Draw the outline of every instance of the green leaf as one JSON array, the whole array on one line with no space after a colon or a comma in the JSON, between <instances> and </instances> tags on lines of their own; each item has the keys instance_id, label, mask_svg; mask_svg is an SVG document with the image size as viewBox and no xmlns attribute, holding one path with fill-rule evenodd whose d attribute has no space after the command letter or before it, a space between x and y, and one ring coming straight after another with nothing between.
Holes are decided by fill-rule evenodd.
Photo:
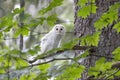
<instances>
[{"instance_id":1,"label":"green leaf","mask_svg":"<svg viewBox=\"0 0 120 80\"><path fill-rule=\"evenodd\" d=\"M99 41L100 33L101 32L96 32L92 35L88 35L84 37L81 38L81 45L85 45L89 46L93 45L91 46L97 46Z\"/></svg>"},{"instance_id":2,"label":"green leaf","mask_svg":"<svg viewBox=\"0 0 120 80\"><path fill-rule=\"evenodd\" d=\"M10 26L6 27L7 28L3 31L6 32L10 31L10 30L12 27L13 26Z\"/></svg>"},{"instance_id":3,"label":"green leaf","mask_svg":"<svg viewBox=\"0 0 120 80\"><path fill-rule=\"evenodd\" d=\"M17 38L20 34L25 35L27 36L29 32L29 30L23 27L24 28L20 28L15 32L14 37Z\"/></svg>"},{"instance_id":4,"label":"green leaf","mask_svg":"<svg viewBox=\"0 0 120 80\"><path fill-rule=\"evenodd\" d=\"M5 69L0 68L2 69L0 69L0 74L1 74L5 73Z\"/></svg>"},{"instance_id":5,"label":"green leaf","mask_svg":"<svg viewBox=\"0 0 120 80\"><path fill-rule=\"evenodd\" d=\"M108 25L108 23L107 22L100 19L98 20L94 23L94 27L95 25L96 30L100 30L104 27Z\"/></svg>"},{"instance_id":6,"label":"green leaf","mask_svg":"<svg viewBox=\"0 0 120 80\"><path fill-rule=\"evenodd\" d=\"M91 0L91 3L95 3L96 0Z\"/></svg>"},{"instance_id":7,"label":"green leaf","mask_svg":"<svg viewBox=\"0 0 120 80\"><path fill-rule=\"evenodd\" d=\"M20 35L22 30L20 29L22 28L19 29L15 32L14 37L16 38Z\"/></svg>"},{"instance_id":8,"label":"green leaf","mask_svg":"<svg viewBox=\"0 0 120 80\"><path fill-rule=\"evenodd\" d=\"M116 4L110 6L110 8L109 12L115 11L119 9L117 8L120 8L120 3L118 2L114 3Z\"/></svg>"},{"instance_id":9,"label":"green leaf","mask_svg":"<svg viewBox=\"0 0 120 80\"><path fill-rule=\"evenodd\" d=\"M48 77L47 73L41 73L35 78L33 79L36 80L48 80L49 76Z\"/></svg>"},{"instance_id":10,"label":"green leaf","mask_svg":"<svg viewBox=\"0 0 120 80\"><path fill-rule=\"evenodd\" d=\"M5 61L4 59L4 67L7 69L12 66L12 63L8 57Z\"/></svg>"},{"instance_id":11,"label":"green leaf","mask_svg":"<svg viewBox=\"0 0 120 80\"><path fill-rule=\"evenodd\" d=\"M91 7L91 13L96 13L97 6L94 4L92 4Z\"/></svg>"},{"instance_id":12,"label":"green leaf","mask_svg":"<svg viewBox=\"0 0 120 80\"><path fill-rule=\"evenodd\" d=\"M88 0L79 0L78 3L78 5L82 6L80 7L85 6L86 3L88 3Z\"/></svg>"},{"instance_id":13,"label":"green leaf","mask_svg":"<svg viewBox=\"0 0 120 80\"><path fill-rule=\"evenodd\" d=\"M36 76L36 74L35 73L31 73L31 74L22 75L20 76L20 80L33 80Z\"/></svg>"},{"instance_id":14,"label":"green leaf","mask_svg":"<svg viewBox=\"0 0 120 80\"><path fill-rule=\"evenodd\" d=\"M19 58L14 59L16 60L15 65L16 69L23 69L27 67L28 65L28 63L26 61Z\"/></svg>"},{"instance_id":15,"label":"green leaf","mask_svg":"<svg viewBox=\"0 0 120 80\"><path fill-rule=\"evenodd\" d=\"M114 75L119 76L120 76L120 71L119 71Z\"/></svg>"},{"instance_id":16,"label":"green leaf","mask_svg":"<svg viewBox=\"0 0 120 80\"><path fill-rule=\"evenodd\" d=\"M91 1L85 0L79 0L78 3L78 5L82 7L85 6L86 6L87 3L90 4L88 3L95 4L95 0L89 0Z\"/></svg>"},{"instance_id":17,"label":"green leaf","mask_svg":"<svg viewBox=\"0 0 120 80\"><path fill-rule=\"evenodd\" d=\"M96 61L95 66L96 67L91 67L91 69L93 69L97 71L105 71L104 68L104 66L103 66L105 62L105 58L100 58L100 59Z\"/></svg>"},{"instance_id":18,"label":"green leaf","mask_svg":"<svg viewBox=\"0 0 120 80\"><path fill-rule=\"evenodd\" d=\"M47 17L47 21L50 26L53 26L55 23L57 19L57 15L56 14L52 14L54 15L51 15Z\"/></svg>"},{"instance_id":19,"label":"green leaf","mask_svg":"<svg viewBox=\"0 0 120 80\"><path fill-rule=\"evenodd\" d=\"M90 69L89 67L88 74L90 76L94 75L96 78L97 76L100 72L99 70L96 71L94 67L91 67Z\"/></svg>"},{"instance_id":20,"label":"green leaf","mask_svg":"<svg viewBox=\"0 0 120 80\"><path fill-rule=\"evenodd\" d=\"M65 49L72 49L76 44L77 46L79 39L80 41L80 38L76 38L72 40L64 44L63 44L62 48Z\"/></svg>"},{"instance_id":21,"label":"green leaf","mask_svg":"<svg viewBox=\"0 0 120 80\"><path fill-rule=\"evenodd\" d=\"M107 71L107 70L111 69L112 62L106 62L106 59L104 58L100 58L100 59L96 61L95 66L90 68L88 73L90 74L88 75L95 75L93 76L97 77L100 71L103 72Z\"/></svg>"},{"instance_id":22,"label":"green leaf","mask_svg":"<svg viewBox=\"0 0 120 80\"><path fill-rule=\"evenodd\" d=\"M13 25L13 16L15 15L12 14L10 14L5 16L1 18L0 19L0 28L7 27L5 28L4 29L4 30Z\"/></svg>"},{"instance_id":23,"label":"green leaf","mask_svg":"<svg viewBox=\"0 0 120 80\"><path fill-rule=\"evenodd\" d=\"M0 32L0 38L4 35L2 34L4 33Z\"/></svg>"},{"instance_id":24,"label":"green leaf","mask_svg":"<svg viewBox=\"0 0 120 80\"><path fill-rule=\"evenodd\" d=\"M112 51L113 57L115 60L120 60L120 47L116 48L113 52Z\"/></svg>"},{"instance_id":25,"label":"green leaf","mask_svg":"<svg viewBox=\"0 0 120 80\"><path fill-rule=\"evenodd\" d=\"M44 73L48 71L48 69L50 66L50 64L42 64L44 65L40 65L37 67L41 70L40 71L44 72Z\"/></svg>"},{"instance_id":26,"label":"green leaf","mask_svg":"<svg viewBox=\"0 0 120 80\"><path fill-rule=\"evenodd\" d=\"M38 17L39 23L39 24L43 24L43 22L47 19L44 17L40 17L39 19Z\"/></svg>"},{"instance_id":27,"label":"green leaf","mask_svg":"<svg viewBox=\"0 0 120 80\"><path fill-rule=\"evenodd\" d=\"M100 59L96 61L96 65L99 66L105 62L105 58L100 58Z\"/></svg>"},{"instance_id":28,"label":"green leaf","mask_svg":"<svg viewBox=\"0 0 120 80\"><path fill-rule=\"evenodd\" d=\"M107 69L111 69L111 67L113 63L111 62L106 62L104 65L104 67L107 71Z\"/></svg>"},{"instance_id":29,"label":"green leaf","mask_svg":"<svg viewBox=\"0 0 120 80\"><path fill-rule=\"evenodd\" d=\"M26 24L28 28L31 27L35 27L39 25L40 23L41 25L45 22L43 21L46 21L46 17L38 17L40 18L32 19Z\"/></svg>"},{"instance_id":30,"label":"green leaf","mask_svg":"<svg viewBox=\"0 0 120 80\"><path fill-rule=\"evenodd\" d=\"M113 23L113 22L118 20L118 10L120 6L120 3L117 3L111 6L110 7L108 11L103 14L102 15L99 20L97 20L94 24L94 25L96 29L96 30L100 30L104 27L108 27L106 26Z\"/></svg>"},{"instance_id":31,"label":"green leaf","mask_svg":"<svg viewBox=\"0 0 120 80\"><path fill-rule=\"evenodd\" d=\"M4 56L0 55L0 66L1 64L0 69L0 74L1 74L5 73L5 69L6 69L4 65L5 61L5 60Z\"/></svg>"},{"instance_id":32,"label":"green leaf","mask_svg":"<svg viewBox=\"0 0 120 80\"><path fill-rule=\"evenodd\" d=\"M8 53L9 54L19 54L20 52L20 50L14 49L13 50L9 50Z\"/></svg>"},{"instance_id":33,"label":"green leaf","mask_svg":"<svg viewBox=\"0 0 120 80\"><path fill-rule=\"evenodd\" d=\"M37 77L33 80L39 80L39 79L43 80L47 80L49 78L48 73L48 69L50 66L50 64L42 64L44 65L40 65L39 64L38 69L40 69L40 72L38 76L37 74Z\"/></svg>"},{"instance_id":34,"label":"green leaf","mask_svg":"<svg viewBox=\"0 0 120 80\"><path fill-rule=\"evenodd\" d=\"M84 6L79 10L78 15L80 17L85 18L91 14L92 13L96 13L96 8L97 8L95 4L91 4L91 5Z\"/></svg>"},{"instance_id":35,"label":"green leaf","mask_svg":"<svg viewBox=\"0 0 120 80\"><path fill-rule=\"evenodd\" d=\"M105 63L105 58L100 58L97 62L96 60L95 66L90 68L88 74L91 75L97 76L98 75L100 71L105 71L104 68L103 64Z\"/></svg>"},{"instance_id":36,"label":"green leaf","mask_svg":"<svg viewBox=\"0 0 120 80\"><path fill-rule=\"evenodd\" d=\"M117 17L118 11L117 10L115 11L104 13L101 17L102 21L104 21L108 23L108 24L112 24L113 22L114 21L118 19L118 15Z\"/></svg>"},{"instance_id":37,"label":"green leaf","mask_svg":"<svg viewBox=\"0 0 120 80\"><path fill-rule=\"evenodd\" d=\"M40 46L38 45L36 46L35 46L31 49L28 50L27 53L33 55L37 54L40 50Z\"/></svg>"},{"instance_id":38,"label":"green leaf","mask_svg":"<svg viewBox=\"0 0 120 80\"><path fill-rule=\"evenodd\" d=\"M36 54L36 51L35 50L31 50L31 48L28 52L29 54L34 55Z\"/></svg>"},{"instance_id":39,"label":"green leaf","mask_svg":"<svg viewBox=\"0 0 120 80\"><path fill-rule=\"evenodd\" d=\"M113 28L114 29L116 29L119 34L120 30L120 22L119 22L115 24Z\"/></svg>"},{"instance_id":40,"label":"green leaf","mask_svg":"<svg viewBox=\"0 0 120 80\"><path fill-rule=\"evenodd\" d=\"M81 75L80 74L84 71L85 67L81 65L82 66L79 66L75 64L72 65L68 67L67 67L63 73L62 75L61 73L61 75L57 77L57 80L65 79L66 80L74 80L81 77Z\"/></svg>"},{"instance_id":41,"label":"green leaf","mask_svg":"<svg viewBox=\"0 0 120 80\"><path fill-rule=\"evenodd\" d=\"M42 15L46 13L56 7L61 5L63 2L63 0L52 0L49 5L48 7L44 8L38 12L41 14Z\"/></svg>"},{"instance_id":42,"label":"green leaf","mask_svg":"<svg viewBox=\"0 0 120 80\"><path fill-rule=\"evenodd\" d=\"M13 11L14 16L16 14L20 14L23 10L24 12L24 8L18 9L20 8L15 8Z\"/></svg>"}]
</instances>

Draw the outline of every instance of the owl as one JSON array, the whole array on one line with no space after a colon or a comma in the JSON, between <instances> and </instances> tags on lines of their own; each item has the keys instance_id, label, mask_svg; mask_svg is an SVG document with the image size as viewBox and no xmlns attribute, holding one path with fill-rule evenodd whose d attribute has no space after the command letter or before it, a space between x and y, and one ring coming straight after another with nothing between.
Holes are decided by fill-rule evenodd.
<instances>
[{"instance_id":1,"label":"owl","mask_svg":"<svg viewBox=\"0 0 120 80\"><path fill-rule=\"evenodd\" d=\"M51 31L42 38L41 41L40 48L41 46L41 52L44 53L55 48L58 48L59 44L60 44L61 40L65 34L65 27L63 25L59 24L58 24L54 26Z\"/></svg>"}]
</instances>

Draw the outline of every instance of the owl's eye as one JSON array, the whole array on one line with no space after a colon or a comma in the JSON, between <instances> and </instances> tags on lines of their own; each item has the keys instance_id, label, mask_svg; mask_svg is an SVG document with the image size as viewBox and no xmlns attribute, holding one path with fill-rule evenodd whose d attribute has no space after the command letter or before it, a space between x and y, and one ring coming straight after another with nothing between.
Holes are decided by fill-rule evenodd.
<instances>
[{"instance_id":1,"label":"owl's eye","mask_svg":"<svg viewBox=\"0 0 120 80\"><path fill-rule=\"evenodd\" d=\"M64 29L61 28L60 30L62 31Z\"/></svg>"},{"instance_id":2,"label":"owl's eye","mask_svg":"<svg viewBox=\"0 0 120 80\"><path fill-rule=\"evenodd\" d=\"M55 29L58 30L58 28Z\"/></svg>"}]
</instances>

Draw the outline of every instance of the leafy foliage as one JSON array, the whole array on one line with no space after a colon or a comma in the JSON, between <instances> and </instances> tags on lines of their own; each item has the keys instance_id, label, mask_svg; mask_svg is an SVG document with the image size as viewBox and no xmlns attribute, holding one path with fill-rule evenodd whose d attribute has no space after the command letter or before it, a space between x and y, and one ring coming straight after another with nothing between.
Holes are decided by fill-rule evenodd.
<instances>
[{"instance_id":1,"label":"leafy foliage","mask_svg":"<svg viewBox=\"0 0 120 80\"><path fill-rule=\"evenodd\" d=\"M14 24L12 20L13 20L13 14L10 14L1 18L0 19L0 25L1 31L5 31L5 32L9 31L12 27L13 23Z\"/></svg>"},{"instance_id":2,"label":"leafy foliage","mask_svg":"<svg viewBox=\"0 0 120 80\"><path fill-rule=\"evenodd\" d=\"M17 8L15 9L9 14L1 18L0 19L0 29L1 27L0 36L2 38L4 38L4 34L2 33L6 33L10 34L9 33L13 28L14 30L14 32L12 36L14 38L18 38L20 34L27 36L29 35L30 29L39 25L39 24L41 25L47 22L48 25L53 26L56 21L58 18L57 19L57 14L47 15L49 16L43 16L35 18L33 18L30 14L26 13L24 13L24 16L20 16L19 14L23 12L24 12L25 8L20 8L22 9ZM20 71L30 67L31 66L30 62L29 64L27 59L29 54L30 55L34 55L40 51L40 47L38 45L36 46L35 46L27 50L23 51L17 50L18 49L9 48L5 46L0 52L0 69L1 67L0 72L0 74L4 74L8 73L9 70L14 71L14 70L18 70L20 73ZM39 65L37 68L39 72L40 71L39 75L38 73L37 75L35 71L34 73L34 71L23 75L22 73L22 76L18 79L23 80L40 80L38 79L45 80L46 80L50 77L46 75L48 74L47 70L50 66L47 64L43 65ZM40 9L40 14L44 14L56 7L61 5L63 1L64 0L52 0L48 7L41 10ZM12 77L12 79L16 80L17 78ZM25 24L21 24L22 21ZM19 18L21 17L22 19Z\"/></svg>"},{"instance_id":3,"label":"leafy foliage","mask_svg":"<svg viewBox=\"0 0 120 80\"><path fill-rule=\"evenodd\" d=\"M80 39L81 38L76 38L64 44L62 47L64 50L67 49L71 49L77 44Z\"/></svg>"},{"instance_id":4,"label":"leafy foliage","mask_svg":"<svg viewBox=\"0 0 120 80\"><path fill-rule=\"evenodd\" d=\"M28 36L29 30L28 30L25 28L20 28L15 32L14 37L17 38L20 34Z\"/></svg>"},{"instance_id":5,"label":"leafy foliage","mask_svg":"<svg viewBox=\"0 0 120 80\"><path fill-rule=\"evenodd\" d=\"M111 69L112 62L107 62L106 63L105 58L100 58L100 59L96 61L95 66L90 68L89 71L89 75L93 75L97 78L99 75L101 71L103 73L106 72ZM105 74L104 73L104 75L105 75Z\"/></svg>"},{"instance_id":6,"label":"leafy foliage","mask_svg":"<svg viewBox=\"0 0 120 80\"><path fill-rule=\"evenodd\" d=\"M63 1L64 0L52 0L49 6L45 8L43 8L43 9L39 11L42 16L44 14L56 7L61 5Z\"/></svg>"},{"instance_id":7,"label":"leafy foliage","mask_svg":"<svg viewBox=\"0 0 120 80\"><path fill-rule=\"evenodd\" d=\"M32 27L36 27L37 26L40 24L41 25L45 23L43 22L48 22L46 23L50 26L53 26L55 23L57 19L58 21L57 14L53 14L48 16L43 17L39 17L35 19L29 19L31 20L26 19L28 20L24 25L24 27L28 28Z\"/></svg>"},{"instance_id":8,"label":"leafy foliage","mask_svg":"<svg viewBox=\"0 0 120 80\"><path fill-rule=\"evenodd\" d=\"M115 60L120 60L120 47L119 47L115 49L112 53Z\"/></svg>"},{"instance_id":9,"label":"leafy foliage","mask_svg":"<svg viewBox=\"0 0 120 80\"><path fill-rule=\"evenodd\" d=\"M51 15L46 18L48 19L46 19L49 25L53 26L57 19L57 15L55 14L53 15Z\"/></svg>"},{"instance_id":10,"label":"leafy foliage","mask_svg":"<svg viewBox=\"0 0 120 80\"><path fill-rule=\"evenodd\" d=\"M49 76L48 74L50 67L51 64L46 63L39 65L30 64L27 59L29 54L33 56L37 54L35 53L39 53L40 49L39 45L36 46L34 46L29 49L25 51L21 51L17 49L9 48L5 46L4 47L0 47L1 48L0 53L0 74L6 74L13 70L18 70L19 72L27 68L28 70L30 67L30 71L23 75L19 78L21 80L46 80L52 77L54 77L53 76ZM27 36L29 35L31 27L32 28L45 23L43 22L47 22L47 24L51 26L54 25L54 24L58 18L56 17L59 15L55 14L44 16L46 13L59 6L63 3L63 0L52 0L48 6L39 11L39 12L41 16L36 18L32 18L32 16L26 13L24 15L24 19L23 17L22 22L24 22L24 25L22 27L18 27L20 22L19 17L18 20L14 20L14 16L24 11L24 8L20 9L17 8L12 11L13 12L1 18L0 19L0 45L2 42L4 37L4 33L10 32L10 30L14 28L15 30L13 37L17 39L20 34ZM68 63L67 60L63 61L63 63L61 62L61 65L57 66L56 73L57 71L57 76L54 76L57 79L55 80L74 80L81 77L81 75L83 72L83 71L87 69L89 74L89 75L93 75L96 77L94 78L102 77L110 75L111 72L116 70L111 70L111 66L113 62L106 62L106 59L104 58L100 58L100 59L96 61L95 66L89 68L89 69L82 65L78 65L78 61L82 59L87 57L89 55L89 51L87 50L88 51L84 51L83 54L79 55L76 57L72 59L71 64L68 60ZM97 30L95 33L91 34L85 36L80 38L76 38L70 41L65 44L60 48L57 48L50 51L46 53L38 55L36 59L38 59L51 55L60 50L71 50L80 40L80 45L87 46L98 46L99 38L103 27L107 27L107 25L112 24L115 20L116 22L116 23L113 28L114 29L118 31L116 32L120 32L120 23L118 20L118 8L120 8L120 3L113 4L115 5L110 6L108 11L101 15L100 19L96 21L94 25L96 30ZM92 1L86 0L79 0L78 4L76 5L80 6L80 10L78 12L78 16L84 18L84 19L91 15L96 13L97 6L95 4L95 0L90 0ZM118 48L114 50L112 54L113 54L114 61L118 61L120 56L120 48ZM120 72L119 72L115 74L118 76L120 75ZM11 79L15 80L18 78L12 77L14 78ZM100 72L103 75L99 76ZM34 72L34 70L35 69L38 71ZM32 65L34 65L34 69L33 67ZM58 62L59 64L60 62L60 61ZM113 77L113 76L114 75L110 76ZM44 63L44 58L43 61ZM63 65L66 64L65 66Z\"/></svg>"},{"instance_id":11,"label":"leafy foliage","mask_svg":"<svg viewBox=\"0 0 120 80\"><path fill-rule=\"evenodd\" d=\"M94 25L96 29L96 30L100 30L104 27L108 27L106 26L113 23L113 22L118 20L118 8L120 7L120 3L115 3L117 4L112 5L107 12L106 12L102 15L100 19L95 22Z\"/></svg>"},{"instance_id":12,"label":"leafy foliage","mask_svg":"<svg viewBox=\"0 0 120 80\"><path fill-rule=\"evenodd\" d=\"M87 18L91 13L96 13L97 6L94 4L89 4L90 3L95 3L95 0L91 0L90 2L87 0L79 0L78 5L80 5L80 9L78 13L78 16L83 18ZM87 4L88 2L88 5L85 4Z\"/></svg>"},{"instance_id":13,"label":"leafy foliage","mask_svg":"<svg viewBox=\"0 0 120 80\"><path fill-rule=\"evenodd\" d=\"M21 80L33 80L36 76L36 75L32 73L30 74L21 76L20 79Z\"/></svg>"},{"instance_id":14,"label":"leafy foliage","mask_svg":"<svg viewBox=\"0 0 120 80\"><path fill-rule=\"evenodd\" d=\"M118 34L120 31L120 22L119 22L115 24L113 28L117 30Z\"/></svg>"},{"instance_id":15,"label":"leafy foliage","mask_svg":"<svg viewBox=\"0 0 120 80\"><path fill-rule=\"evenodd\" d=\"M96 46L97 46L99 41L100 33L101 32L97 32L92 35L88 35L84 37L81 38L81 45Z\"/></svg>"},{"instance_id":16,"label":"leafy foliage","mask_svg":"<svg viewBox=\"0 0 120 80\"><path fill-rule=\"evenodd\" d=\"M74 64L70 66L64 71L64 73L62 75L57 78L57 80L65 79L68 80L66 79L73 80L74 80L80 77L80 74L84 71L85 67L81 65L82 66L76 65L78 64Z\"/></svg>"},{"instance_id":17,"label":"leafy foliage","mask_svg":"<svg viewBox=\"0 0 120 80\"><path fill-rule=\"evenodd\" d=\"M47 71L50 66L50 64L44 64L37 67L39 68L41 72L40 73L34 80L40 80L38 79L44 80L48 80L46 79L50 77L47 75L49 73Z\"/></svg>"}]
</instances>

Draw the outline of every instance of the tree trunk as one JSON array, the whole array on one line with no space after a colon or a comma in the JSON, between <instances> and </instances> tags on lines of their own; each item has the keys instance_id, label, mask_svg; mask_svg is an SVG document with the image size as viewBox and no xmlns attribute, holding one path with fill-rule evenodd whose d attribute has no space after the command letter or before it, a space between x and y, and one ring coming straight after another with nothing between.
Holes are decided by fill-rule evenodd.
<instances>
[{"instance_id":1,"label":"tree trunk","mask_svg":"<svg viewBox=\"0 0 120 80\"><path fill-rule=\"evenodd\" d=\"M23 22L24 18L24 9L20 14L20 16L19 14L20 20L19 27L22 28L23 28L24 24ZM19 44L19 49L22 50L24 45L23 44L23 36L24 35L20 34L19 39L20 39ZM25 1L24 0L20 0L20 8L26 7L25 6Z\"/></svg>"},{"instance_id":2,"label":"tree trunk","mask_svg":"<svg viewBox=\"0 0 120 80\"><path fill-rule=\"evenodd\" d=\"M79 0L74 0L75 8L75 23L74 21L75 27L75 33L76 37L79 37L84 36L88 34L93 34L95 32L94 23L94 22L100 18L102 14L108 10L110 6L114 4L116 2L120 2L120 0L96 0L96 6L98 7L96 13L97 14L92 14L85 19L84 19L80 17L79 18L77 14L80 8L81 7L77 5L77 4ZM104 57L104 55L107 56L112 56L112 54L111 54L113 50L119 46L120 46L120 34L116 32L116 31L112 29L115 23L115 21L112 25L108 25L107 28L103 28L102 31L101 35L100 36L100 40L97 48L95 52L95 54L103 55ZM97 58L98 59L99 57L94 56L90 56L86 58L83 62L83 64L87 67L85 68L89 68L89 67L94 65ZM81 79L83 80L87 78L88 77L87 70L84 70L86 71L82 74L82 78ZM107 59L105 60L109 61L112 59ZM119 15L118 14L119 18L120 18L120 15ZM119 13L120 14L120 11Z\"/></svg>"}]
</instances>

